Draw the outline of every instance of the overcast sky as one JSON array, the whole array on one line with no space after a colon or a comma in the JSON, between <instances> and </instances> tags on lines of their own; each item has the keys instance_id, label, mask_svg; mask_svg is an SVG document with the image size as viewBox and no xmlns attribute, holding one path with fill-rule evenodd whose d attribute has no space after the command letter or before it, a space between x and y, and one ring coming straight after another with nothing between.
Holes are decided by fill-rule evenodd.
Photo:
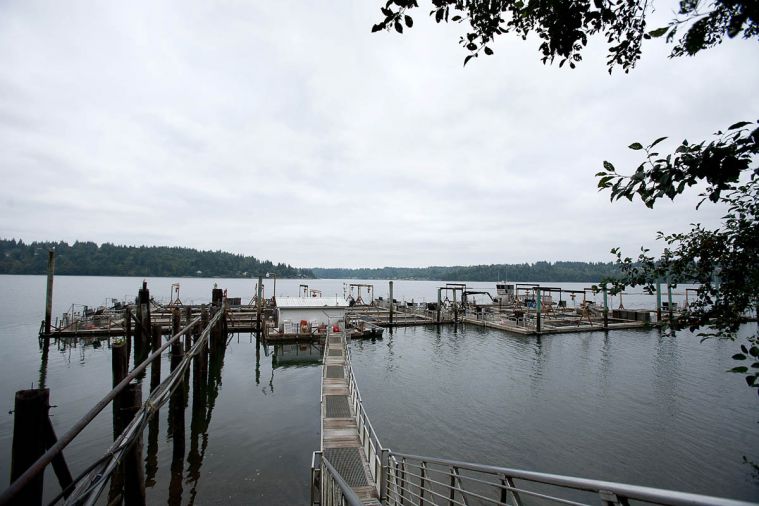
<instances>
[{"instance_id":1,"label":"overcast sky","mask_svg":"<svg viewBox=\"0 0 759 506\"><path fill-rule=\"evenodd\" d=\"M651 211L638 202L609 203L608 194L597 192L595 174L608 159L622 172L641 160L625 146L671 134L673 141L702 139L736 121L759 118L759 43L734 40L694 58L670 60L664 41L646 41L643 60L631 74L606 72L604 41L594 40L575 71L541 64L535 41L507 38L494 45L495 55L462 65L466 52L457 43L464 26L435 24L424 1L408 34L369 32L380 17L381 0L193 2L45 2L5 0L0 5L0 235L30 240L82 240L132 245L166 245L230 251L305 267L413 266L529 262L540 260L610 260L609 248L620 245L632 255L643 245L654 246L655 231L684 231L693 220L714 225L723 210L708 207L695 214L696 193ZM658 1L656 16L668 21L674 3Z\"/></svg>"}]
</instances>

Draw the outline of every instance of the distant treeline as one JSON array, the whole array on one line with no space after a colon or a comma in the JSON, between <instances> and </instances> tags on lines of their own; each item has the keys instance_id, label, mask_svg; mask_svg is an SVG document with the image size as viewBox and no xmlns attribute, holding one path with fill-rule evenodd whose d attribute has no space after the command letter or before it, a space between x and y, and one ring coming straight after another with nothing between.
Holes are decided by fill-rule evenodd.
<instances>
[{"instance_id":1,"label":"distant treeline","mask_svg":"<svg viewBox=\"0 0 759 506\"><path fill-rule=\"evenodd\" d=\"M617 267L612 262L572 262L564 261L554 262L540 261L530 264L501 264L445 267L437 266L421 268L409 268L395 267L347 269L341 268L311 268L312 273L318 278L345 279L406 279L429 280L483 281L496 281L503 280L519 282L537 281L556 282L596 282L605 277L618 275Z\"/></svg>"},{"instance_id":2,"label":"distant treeline","mask_svg":"<svg viewBox=\"0 0 759 506\"><path fill-rule=\"evenodd\" d=\"M273 273L282 278L313 278L314 274L309 270L300 269L281 263L275 264L269 261L261 261L251 256L246 256L217 251L199 251L194 249L175 247L121 246L105 243L100 246L92 242L75 242L71 245L65 242L39 242L25 243L20 240L0 239L0 274L45 274L47 270L48 249L56 248L55 273L63 275L147 276L158 277L251 277Z\"/></svg>"}]
</instances>

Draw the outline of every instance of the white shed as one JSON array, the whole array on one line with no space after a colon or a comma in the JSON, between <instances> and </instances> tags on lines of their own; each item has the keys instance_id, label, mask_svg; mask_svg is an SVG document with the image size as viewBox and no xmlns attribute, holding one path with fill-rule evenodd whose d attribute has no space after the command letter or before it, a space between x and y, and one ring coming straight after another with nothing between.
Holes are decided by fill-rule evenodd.
<instances>
[{"instance_id":1,"label":"white shed","mask_svg":"<svg viewBox=\"0 0 759 506\"><path fill-rule=\"evenodd\" d=\"M277 321L281 332L286 322L298 326L301 321L307 321L311 326L325 325L329 323L333 323L344 318L348 303L345 299L338 297L277 297L276 301ZM284 333L289 333L286 329Z\"/></svg>"}]
</instances>

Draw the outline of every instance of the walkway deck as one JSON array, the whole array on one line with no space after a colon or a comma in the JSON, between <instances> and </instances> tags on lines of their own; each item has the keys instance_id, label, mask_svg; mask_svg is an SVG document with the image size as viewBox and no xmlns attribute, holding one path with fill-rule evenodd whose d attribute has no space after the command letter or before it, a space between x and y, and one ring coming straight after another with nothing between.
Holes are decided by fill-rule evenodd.
<instances>
[{"instance_id":1,"label":"walkway deck","mask_svg":"<svg viewBox=\"0 0 759 506\"><path fill-rule=\"evenodd\" d=\"M332 334L327 339L324 353L321 400L321 448L323 455L335 468L356 493L365 505L379 505L376 490L372 484L368 461L360 441L356 417L350 399L347 372L347 344L343 334Z\"/></svg>"}]
</instances>

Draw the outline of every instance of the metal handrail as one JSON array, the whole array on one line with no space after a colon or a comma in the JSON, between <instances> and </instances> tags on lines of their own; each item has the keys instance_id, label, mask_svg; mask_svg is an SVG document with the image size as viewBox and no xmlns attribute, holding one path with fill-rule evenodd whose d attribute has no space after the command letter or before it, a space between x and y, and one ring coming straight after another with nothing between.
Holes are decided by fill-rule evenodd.
<instances>
[{"instance_id":1,"label":"metal handrail","mask_svg":"<svg viewBox=\"0 0 759 506\"><path fill-rule=\"evenodd\" d=\"M332 465L327 458L321 455L322 472L321 493L321 502L322 506L331 506L335 504L351 506L363 506L362 501ZM331 482L325 486L325 478L328 477L330 481L337 485L337 489L331 486ZM334 496L337 492L337 497Z\"/></svg>"},{"instance_id":2,"label":"metal handrail","mask_svg":"<svg viewBox=\"0 0 759 506\"><path fill-rule=\"evenodd\" d=\"M60 453L117 395L150 364L178 339L190 330L201 320L197 317L181 329L158 349L147 357L142 363L137 366L81 419L36 461L15 481L4 491L0 495L0 504L6 504L51 463L54 457Z\"/></svg>"},{"instance_id":3,"label":"metal handrail","mask_svg":"<svg viewBox=\"0 0 759 506\"><path fill-rule=\"evenodd\" d=\"M405 466L411 465L420 469L421 465L415 465L406 461L417 461L426 465L435 464L456 471L458 486L443 484L448 491L481 499L475 491L466 491L462 482L467 480L476 481L480 484L523 494L540 496L558 502L574 502L558 497L519 488L503 485L502 480L515 479L536 483L598 494L607 502L612 498L611 502L630 500L637 500L651 503L684 506L705 506L709 505L734 506L746 506L752 503L724 498L611 482L529 471L437 458L419 456L389 451L389 467L391 471L399 468L403 462L404 476L400 479L395 472L389 473L395 487L408 490ZM497 481L489 482L459 474L460 470L475 472L488 475ZM415 482L412 486L417 489L420 484ZM428 468L427 472L441 472ZM493 503L502 504L497 499ZM390 505L398 501L389 501ZM437 486L442 484L436 481Z\"/></svg>"}]
</instances>

